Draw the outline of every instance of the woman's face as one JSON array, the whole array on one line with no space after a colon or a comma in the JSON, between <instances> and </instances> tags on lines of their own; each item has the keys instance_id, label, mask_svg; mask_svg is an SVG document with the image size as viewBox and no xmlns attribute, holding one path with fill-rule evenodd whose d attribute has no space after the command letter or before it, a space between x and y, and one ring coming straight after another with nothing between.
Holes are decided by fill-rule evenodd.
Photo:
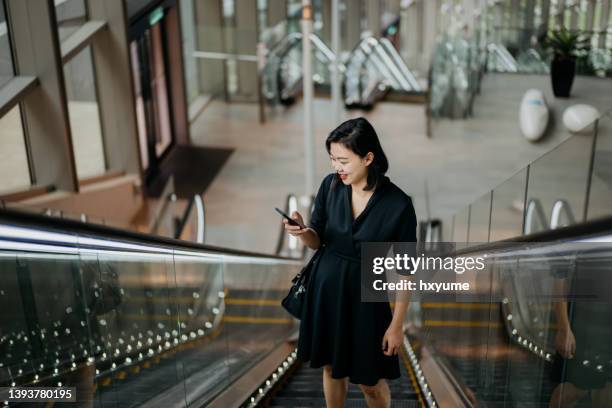
<instances>
[{"instance_id":1,"label":"woman's face","mask_svg":"<svg viewBox=\"0 0 612 408\"><path fill-rule=\"evenodd\" d=\"M332 166L339 175L343 183L346 185L359 183L367 179L368 167L373 162L373 153L369 152L365 157L361 157L345 146L339 143L330 143L330 157Z\"/></svg>"}]
</instances>

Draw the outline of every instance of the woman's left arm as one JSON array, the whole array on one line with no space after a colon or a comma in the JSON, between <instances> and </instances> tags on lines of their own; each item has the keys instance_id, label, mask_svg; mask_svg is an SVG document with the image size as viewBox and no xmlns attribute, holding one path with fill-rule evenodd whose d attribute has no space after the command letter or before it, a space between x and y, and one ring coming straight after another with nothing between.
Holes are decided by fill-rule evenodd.
<instances>
[{"instance_id":1,"label":"woman's left arm","mask_svg":"<svg viewBox=\"0 0 612 408\"><path fill-rule=\"evenodd\" d=\"M408 306L408 300L396 300L394 308L393 318L383 338L383 344L382 346L384 354L388 356L397 355L403 343L403 324ZM399 291L398 298L401 294L405 295L407 291Z\"/></svg>"},{"instance_id":2,"label":"woman's left arm","mask_svg":"<svg viewBox=\"0 0 612 408\"><path fill-rule=\"evenodd\" d=\"M408 292L404 290L395 292L395 300L393 316L392 320L383 338L383 346L384 354L389 356L397 354L403 343L403 326L409 302L408 299ZM416 216L411 200L401 214L399 221L399 226L395 241L398 242L413 242L416 244L417 239L416 232Z\"/></svg>"}]
</instances>

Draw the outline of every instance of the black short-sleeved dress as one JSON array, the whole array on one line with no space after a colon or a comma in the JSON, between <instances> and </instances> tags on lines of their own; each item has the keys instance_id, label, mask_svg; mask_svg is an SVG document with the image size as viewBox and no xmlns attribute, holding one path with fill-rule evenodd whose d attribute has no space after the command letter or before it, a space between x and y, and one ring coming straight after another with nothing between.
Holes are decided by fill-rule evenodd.
<instances>
[{"instance_id":1,"label":"black short-sleeved dress","mask_svg":"<svg viewBox=\"0 0 612 408\"><path fill-rule=\"evenodd\" d=\"M302 361L310 361L310 366L315 368L331 364L333 378L343 378L348 376L351 383L369 385L375 385L381 378L395 379L400 377L398 356L385 356L382 349L382 339L392 319L392 313L388 303L361 302L360 291L360 251L362 242L416 242L416 217L411 198L385 177L375 190L361 214L353 221L351 199L352 189L341 182L334 172L324 179L316 197L310 225L317 233L324 245L321 256L313 269L307 290L300 327L297 358Z\"/></svg>"}]
</instances>

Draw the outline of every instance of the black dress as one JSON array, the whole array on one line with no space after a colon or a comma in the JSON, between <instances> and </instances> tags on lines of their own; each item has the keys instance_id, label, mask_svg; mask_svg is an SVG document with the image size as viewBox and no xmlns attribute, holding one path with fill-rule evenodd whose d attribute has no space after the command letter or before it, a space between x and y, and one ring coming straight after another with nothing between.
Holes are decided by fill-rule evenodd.
<instances>
[{"instance_id":1,"label":"black dress","mask_svg":"<svg viewBox=\"0 0 612 408\"><path fill-rule=\"evenodd\" d=\"M313 269L307 290L300 327L297 358L302 361L310 361L310 366L316 368L332 364L332 378L349 377L349 381L354 384L375 385L381 378L395 379L400 377L398 356L385 356L382 349L382 339L392 319L392 313L388 303L360 302L360 251L362 242L416 242L416 218L411 198L385 177L376 189L361 214L353 221L351 198L352 188L345 186L334 172L324 179L316 197L310 227L314 229L324 245L321 256Z\"/></svg>"}]
</instances>

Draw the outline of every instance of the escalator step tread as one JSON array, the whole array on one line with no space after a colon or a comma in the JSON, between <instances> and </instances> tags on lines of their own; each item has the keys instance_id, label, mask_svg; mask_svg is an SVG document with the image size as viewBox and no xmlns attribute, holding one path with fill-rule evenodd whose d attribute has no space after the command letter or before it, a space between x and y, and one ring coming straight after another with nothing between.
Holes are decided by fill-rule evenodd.
<instances>
[{"instance_id":1,"label":"escalator step tread","mask_svg":"<svg viewBox=\"0 0 612 408\"><path fill-rule=\"evenodd\" d=\"M304 365L295 371L281 390L275 396L270 403L270 407L325 407L325 403L323 389L322 368L314 368ZM392 400L392 407L403 408L421 407L417 394L413 387L403 366L402 367L402 378L394 380L388 380L388 384L391 392ZM349 383L346 403L345 407L367 407L361 390L357 384Z\"/></svg>"},{"instance_id":2,"label":"escalator step tread","mask_svg":"<svg viewBox=\"0 0 612 408\"><path fill-rule=\"evenodd\" d=\"M289 407L293 408L298 407L326 407L325 400L322 398L278 397L271 402L270 406L278 408L283 407ZM414 408L421 407L420 402L416 400L393 400L391 404L391 408ZM345 405L348 408L367 408L367 404L363 398L357 399L347 398Z\"/></svg>"},{"instance_id":3,"label":"escalator step tread","mask_svg":"<svg viewBox=\"0 0 612 408\"><path fill-rule=\"evenodd\" d=\"M300 390L289 389L285 389L279 392L278 396L283 397L300 397L323 398L324 396L322 389ZM392 392L392 397L396 398L407 399L417 399L417 394L413 392ZM347 394L348 398L361 398L363 393L359 390L349 390Z\"/></svg>"},{"instance_id":4,"label":"escalator step tread","mask_svg":"<svg viewBox=\"0 0 612 408\"><path fill-rule=\"evenodd\" d=\"M322 390L322 383L299 383L297 384L292 382L287 384L285 388L287 390L297 391L301 391ZM395 392L414 392L413 388L409 386L404 386L400 385L398 386L391 386L389 387L392 393ZM353 387L349 386L349 392L353 391L357 392L361 392L359 388L356 386Z\"/></svg>"}]
</instances>

